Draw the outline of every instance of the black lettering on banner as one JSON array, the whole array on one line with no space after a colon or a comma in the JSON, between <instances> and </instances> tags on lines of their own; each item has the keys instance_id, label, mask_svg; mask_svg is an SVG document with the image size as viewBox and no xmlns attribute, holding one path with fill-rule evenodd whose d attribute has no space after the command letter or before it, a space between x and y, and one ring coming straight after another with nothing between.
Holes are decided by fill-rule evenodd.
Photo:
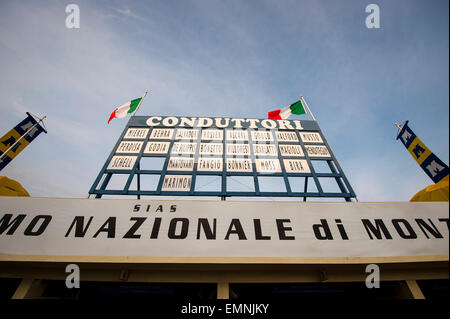
<instances>
[{"instance_id":1,"label":"black lettering on banner","mask_svg":"<svg viewBox=\"0 0 450 319\"><path fill-rule=\"evenodd\" d=\"M133 225L123 237L123 238L127 238L136 239L140 238L142 236L139 234L135 234L136 232L139 228L144 222L147 218L145 217L133 217L129 219L131 220L129 221L135 221L135 223Z\"/></svg>"},{"instance_id":2,"label":"black lettering on banner","mask_svg":"<svg viewBox=\"0 0 450 319\"><path fill-rule=\"evenodd\" d=\"M416 233L414 231L408 221L404 219L394 219L393 218L392 223L400 236L401 237L405 239L416 239L417 237ZM409 234L406 234L401 226L399 225L403 224L405 227L408 233Z\"/></svg>"},{"instance_id":3,"label":"black lettering on banner","mask_svg":"<svg viewBox=\"0 0 450 319\"><path fill-rule=\"evenodd\" d=\"M293 228L284 226L284 223L289 223L292 221L289 219L276 219L276 222L280 240L295 240L295 236L286 236L286 231L292 231L292 229Z\"/></svg>"},{"instance_id":4,"label":"black lettering on banner","mask_svg":"<svg viewBox=\"0 0 450 319\"><path fill-rule=\"evenodd\" d=\"M141 204L140 206L140 204L136 204L134 207L133 212L139 212Z\"/></svg>"},{"instance_id":5,"label":"black lettering on banner","mask_svg":"<svg viewBox=\"0 0 450 319\"><path fill-rule=\"evenodd\" d=\"M449 218L439 218L438 220L441 222L446 222L447 226L448 229L450 230Z\"/></svg>"},{"instance_id":6,"label":"black lettering on banner","mask_svg":"<svg viewBox=\"0 0 450 319\"><path fill-rule=\"evenodd\" d=\"M260 219L253 219L255 232L255 239L258 240L270 240L271 238L271 236L265 236L262 234L261 221Z\"/></svg>"},{"instance_id":7,"label":"black lettering on banner","mask_svg":"<svg viewBox=\"0 0 450 319\"><path fill-rule=\"evenodd\" d=\"M428 219L428 220L431 225L431 226L428 224L422 219L415 219L416 222L424 234L428 239L430 238L425 230L426 230L436 238L443 238L442 234L439 232L437 228L431 220L432 219Z\"/></svg>"},{"instance_id":8,"label":"black lettering on banner","mask_svg":"<svg viewBox=\"0 0 450 319\"><path fill-rule=\"evenodd\" d=\"M90 217L88 221L86 226L84 228L84 216L75 216L74 220L73 221L65 235L65 237L68 237L73 227L75 226L75 236L73 237L84 237L93 219L93 216Z\"/></svg>"},{"instance_id":9,"label":"black lettering on banner","mask_svg":"<svg viewBox=\"0 0 450 319\"><path fill-rule=\"evenodd\" d=\"M52 218L52 216L48 215L36 215L32 220L24 232L24 235L29 236L38 236L42 234L45 230L50 222ZM33 231L36 225L41 219L43 221L42 222L38 229L35 231Z\"/></svg>"},{"instance_id":10,"label":"black lettering on banner","mask_svg":"<svg viewBox=\"0 0 450 319\"><path fill-rule=\"evenodd\" d=\"M26 216L25 214L20 214L11 221L10 221L13 215L11 214L4 214L1 220L0 221L0 236L6 230L8 230L5 235L13 235L16 230Z\"/></svg>"},{"instance_id":11,"label":"black lettering on banner","mask_svg":"<svg viewBox=\"0 0 450 319\"><path fill-rule=\"evenodd\" d=\"M161 222L162 219L160 217L156 217L153 225L151 234L150 239L157 239L158 237L159 232L160 228Z\"/></svg>"},{"instance_id":12,"label":"black lettering on banner","mask_svg":"<svg viewBox=\"0 0 450 319\"><path fill-rule=\"evenodd\" d=\"M189 220L186 218L173 218L170 222L168 233L168 237L171 239L184 239L187 237L189 224ZM181 231L178 235L175 233L177 224L179 222L181 222Z\"/></svg>"},{"instance_id":13,"label":"black lettering on banner","mask_svg":"<svg viewBox=\"0 0 450 319\"><path fill-rule=\"evenodd\" d=\"M371 240L373 240L373 238L372 233L377 239L381 240L383 236L382 236L381 232L383 233L386 239L392 239L392 237L386 227L382 219L375 219L376 229L375 227L370 221L369 219L363 219L361 220Z\"/></svg>"},{"instance_id":14,"label":"black lettering on banner","mask_svg":"<svg viewBox=\"0 0 450 319\"><path fill-rule=\"evenodd\" d=\"M347 234L343 225L342 226L342 221L339 219L335 219L336 224L340 233L342 239L344 240L348 240L349 238Z\"/></svg>"},{"instance_id":15,"label":"black lettering on banner","mask_svg":"<svg viewBox=\"0 0 450 319\"><path fill-rule=\"evenodd\" d=\"M313 225L313 229L315 236L318 240L333 240L333 237L327 221L326 219L320 219L321 224L315 224ZM323 230L323 234L321 233L321 229Z\"/></svg>"},{"instance_id":16,"label":"black lettering on banner","mask_svg":"<svg viewBox=\"0 0 450 319\"><path fill-rule=\"evenodd\" d=\"M216 232L217 220L215 217L213 220L213 229L211 229L211 227L207 218L199 218L198 220L197 235L196 239L200 239L200 231L203 227L203 230L207 240L216 239Z\"/></svg>"},{"instance_id":17,"label":"black lettering on banner","mask_svg":"<svg viewBox=\"0 0 450 319\"><path fill-rule=\"evenodd\" d=\"M163 212L163 206L161 205L160 204L156 210L156 212Z\"/></svg>"},{"instance_id":18,"label":"black lettering on banner","mask_svg":"<svg viewBox=\"0 0 450 319\"><path fill-rule=\"evenodd\" d=\"M171 205L170 208L170 212L176 212L176 205Z\"/></svg>"},{"instance_id":19,"label":"black lettering on banner","mask_svg":"<svg viewBox=\"0 0 450 319\"><path fill-rule=\"evenodd\" d=\"M107 238L115 238L116 226L116 217L109 217L107 220L94 235L93 238L95 238L102 232L106 232L107 234Z\"/></svg>"},{"instance_id":20,"label":"black lettering on banner","mask_svg":"<svg viewBox=\"0 0 450 319\"><path fill-rule=\"evenodd\" d=\"M232 234L237 234L239 238L239 240L247 240L246 236L243 229L239 219L232 219L228 230L225 237L225 240L229 240L229 236Z\"/></svg>"}]
</instances>

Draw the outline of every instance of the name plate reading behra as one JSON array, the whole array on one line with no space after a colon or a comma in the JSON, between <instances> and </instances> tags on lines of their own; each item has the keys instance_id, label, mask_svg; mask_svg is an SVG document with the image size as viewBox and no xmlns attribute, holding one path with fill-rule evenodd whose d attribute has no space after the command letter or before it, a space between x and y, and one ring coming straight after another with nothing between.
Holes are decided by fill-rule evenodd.
<instances>
[{"instance_id":1,"label":"name plate reading behra","mask_svg":"<svg viewBox=\"0 0 450 319\"><path fill-rule=\"evenodd\" d=\"M116 151L116 153L139 153L142 147L143 143L144 142L126 141L122 141L119 145Z\"/></svg>"},{"instance_id":2,"label":"name plate reading behra","mask_svg":"<svg viewBox=\"0 0 450 319\"><path fill-rule=\"evenodd\" d=\"M191 185L192 176L190 175L167 175L164 177L164 181L162 187L162 191L190 191Z\"/></svg>"},{"instance_id":3,"label":"name plate reading behra","mask_svg":"<svg viewBox=\"0 0 450 319\"><path fill-rule=\"evenodd\" d=\"M126 139L145 139L149 130L148 128L129 128L126 133L124 137Z\"/></svg>"},{"instance_id":4,"label":"name plate reading behra","mask_svg":"<svg viewBox=\"0 0 450 319\"><path fill-rule=\"evenodd\" d=\"M144 153L149 154L167 154L167 153L169 149L170 142L153 142L149 141L149 143L148 141L144 150Z\"/></svg>"},{"instance_id":5,"label":"name plate reading behra","mask_svg":"<svg viewBox=\"0 0 450 319\"><path fill-rule=\"evenodd\" d=\"M150 135L150 139L172 139L174 129L160 129L156 128L154 129L153 129Z\"/></svg>"},{"instance_id":6,"label":"name plate reading behra","mask_svg":"<svg viewBox=\"0 0 450 319\"><path fill-rule=\"evenodd\" d=\"M138 156L113 156L107 168L109 170L132 170L136 161L137 157Z\"/></svg>"},{"instance_id":7,"label":"name plate reading behra","mask_svg":"<svg viewBox=\"0 0 450 319\"><path fill-rule=\"evenodd\" d=\"M230 172L252 172L252 164L250 159L229 158L227 158L226 161L226 170Z\"/></svg>"},{"instance_id":8,"label":"name plate reading behra","mask_svg":"<svg viewBox=\"0 0 450 319\"><path fill-rule=\"evenodd\" d=\"M326 146L322 146L310 145L309 146L305 146L305 148L308 154L308 156L313 157L331 157L331 156Z\"/></svg>"},{"instance_id":9,"label":"name plate reading behra","mask_svg":"<svg viewBox=\"0 0 450 319\"><path fill-rule=\"evenodd\" d=\"M197 165L197 170L200 171L222 171L223 163L223 162L222 158L200 158Z\"/></svg>"},{"instance_id":10,"label":"name plate reading behra","mask_svg":"<svg viewBox=\"0 0 450 319\"><path fill-rule=\"evenodd\" d=\"M278 159L256 159L255 162L257 171L263 173L277 173L281 172L281 169L280 164Z\"/></svg>"},{"instance_id":11,"label":"name plate reading behra","mask_svg":"<svg viewBox=\"0 0 450 319\"><path fill-rule=\"evenodd\" d=\"M310 170L306 160L302 159L287 159L283 160L286 172L291 173L310 173Z\"/></svg>"}]
</instances>

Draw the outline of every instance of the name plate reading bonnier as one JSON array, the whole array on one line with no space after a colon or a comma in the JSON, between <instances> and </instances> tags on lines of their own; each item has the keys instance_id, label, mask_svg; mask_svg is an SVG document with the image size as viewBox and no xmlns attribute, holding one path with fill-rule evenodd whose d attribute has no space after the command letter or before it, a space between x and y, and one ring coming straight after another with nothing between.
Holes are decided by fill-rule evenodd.
<instances>
[{"instance_id":1,"label":"name plate reading bonnier","mask_svg":"<svg viewBox=\"0 0 450 319\"><path fill-rule=\"evenodd\" d=\"M152 130L150 137L150 139L172 139L174 129L158 129L156 128Z\"/></svg>"},{"instance_id":2,"label":"name plate reading bonnier","mask_svg":"<svg viewBox=\"0 0 450 319\"><path fill-rule=\"evenodd\" d=\"M142 147L143 143L143 142L123 141L119 144L119 145L116 151L116 153L139 153Z\"/></svg>"},{"instance_id":3,"label":"name plate reading bonnier","mask_svg":"<svg viewBox=\"0 0 450 319\"><path fill-rule=\"evenodd\" d=\"M281 172L281 167L278 159L256 159L255 162L257 171L263 173L277 173Z\"/></svg>"},{"instance_id":4,"label":"name plate reading bonnier","mask_svg":"<svg viewBox=\"0 0 450 319\"><path fill-rule=\"evenodd\" d=\"M305 146L305 148L309 157L331 157L331 156L326 146L321 146L312 145L308 146Z\"/></svg>"},{"instance_id":5,"label":"name plate reading bonnier","mask_svg":"<svg viewBox=\"0 0 450 319\"><path fill-rule=\"evenodd\" d=\"M144 153L149 154L167 154L167 153L169 149L170 142L149 142L151 141L147 142L146 146L144 150Z\"/></svg>"},{"instance_id":6,"label":"name plate reading bonnier","mask_svg":"<svg viewBox=\"0 0 450 319\"><path fill-rule=\"evenodd\" d=\"M136 161L137 157L138 156L113 156L107 168L109 170L132 170Z\"/></svg>"},{"instance_id":7,"label":"name plate reading bonnier","mask_svg":"<svg viewBox=\"0 0 450 319\"><path fill-rule=\"evenodd\" d=\"M150 129L144 128L129 128L126 133L124 137L126 139L145 139L149 130Z\"/></svg>"},{"instance_id":8,"label":"name plate reading bonnier","mask_svg":"<svg viewBox=\"0 0 450 319\"><path fill-rule=\"evenodd\" d=\"M226 158L226 170L230 172L252 172L252 164L250 159Z\"/></svg>"},{"instance_id":9,"label":"name plate reading bonnier","mask_svg":"<svg viewBox=\"0 0 450 319\"><path fill-rule=\"evenodd\" d=\"M287 159L283 160L286 172L291 173L310 173L310 170L306 160L300 159Z\"/></svg>"},{"instance_id":10,"label":"name plate reading bonnier","mask_svg":"<svg viewBox=\"0 0 450 319\"><path fill-rule=\"evenodd\" d=\"M192 158L174 157L170 157L167 169L169 170L180 171L189 171L193 170L194 164L194 159Z\"/></svg>"},{"instance_id":11,"label":"name plate reading bonnier","mask_svg":"<svg viewBox=\"0 0 450 319\"><path fill-rule=\"evenodd\" d=\"M192 176L188 175L166 175L162 186L162 191L190 191L191 186Z\"/></svg>"},{"instance_id":12,"label":"name plate reading bonnier","mask_svg":"<svg viewBox=\"0 0 450 319\"><path fill-rule=\"evenodd\" d=\"M197 171L222 171L223 163L223 162L222 158L200 158L197 165Z\"/></svg>"}]
</instances>

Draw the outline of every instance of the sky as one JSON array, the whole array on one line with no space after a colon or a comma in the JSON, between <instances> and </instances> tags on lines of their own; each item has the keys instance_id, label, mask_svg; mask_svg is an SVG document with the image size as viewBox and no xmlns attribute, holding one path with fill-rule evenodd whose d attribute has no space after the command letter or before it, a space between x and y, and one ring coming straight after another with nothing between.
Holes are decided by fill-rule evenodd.
<instances>
[{"instance_id":1,"label":"sky","mask_svg":"<svg viewBox=\"0 0 450 319\"><path fill-rule=\"evenodd\" d=\"M67 28L65 22L68 15L65 11L68 1L15 1L1 0L0 5L0 137L23 119L27 111L39 116L46 115L45 126L49 132L39 136L0 173L21 183L32 196L86 198L88 191L126 124L127 118L106 123L111 112L118 106L149 91L137 115L160 115L249 118L267 118L267 112L291 104L303 94L332 149L360 201L408 201L416 192L432 183L396 137L397 129L393 123L407 120L418 137L445 163L449 164L449 2L419 0L379 1L283 0L273 1L253 0L117 1L72 1L80 8L80 28ZM370 3L378 4L380 11L380 28L367 28L365 8ZM303 115L289 119L309 119Z\"/></svg>"}]
</instances>

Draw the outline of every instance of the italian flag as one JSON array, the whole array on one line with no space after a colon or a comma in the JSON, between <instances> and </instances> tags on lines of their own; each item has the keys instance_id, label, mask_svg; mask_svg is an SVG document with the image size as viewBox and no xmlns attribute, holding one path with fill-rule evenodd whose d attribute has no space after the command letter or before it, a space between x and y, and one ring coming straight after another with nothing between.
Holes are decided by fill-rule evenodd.
<instances>
[{"instance_id":1,"label":"italian flag","mask_svg":"<svg viewBox=\"0 0 450 319\"><path fill-rule=\"evenodd\" d=\"M302 114L306 114L305 110L300 100L290 105L278 110L273 110L275 111L268 112L268 118L271 119L287 119L291 114L295 114L299 115Z\"/></svg>"},{"instance_id":2,"label":"italian flag","mask_svg":"<svg viewBox=\"0 0 450 319\"><path fill-rule=\"evenodd\" d=\"M111 114L109 118L108 123L114 118L121 118L125 117L128 113L132 113L135 111L142 99L142 97L130 101L115 109Z\"/></svg>"}]
</instances>

